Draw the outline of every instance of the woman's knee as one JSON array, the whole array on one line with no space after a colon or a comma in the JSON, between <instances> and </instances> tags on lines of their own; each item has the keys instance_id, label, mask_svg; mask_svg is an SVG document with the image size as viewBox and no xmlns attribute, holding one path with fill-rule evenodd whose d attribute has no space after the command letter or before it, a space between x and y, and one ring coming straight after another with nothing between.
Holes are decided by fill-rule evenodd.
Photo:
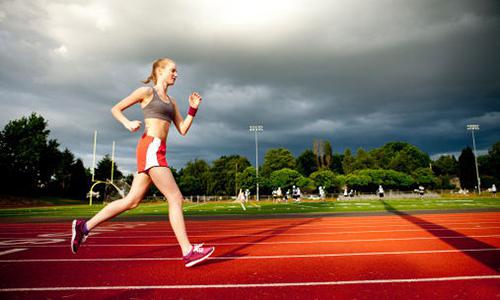
<instances>
[{"instance_id":1,"label":"woman's knee","mask_svg":"<svg viewBox=\"0 0 500 300\"><path fill-rule=\"evenodd\" d=\"M173 206L178 206L182 207L183 203L183 197L181 193L177 193L173 195L170 195L170 197L167 197L167 201L168 201L170 207Z\"/></svg>"},{"instance_id":2,"label":"woman's knee","mask_svg":"<svg viewBox=\"0 0 500 300\"><path fill-rule=\"evenodd\" d=\"M128 197L124 199L126 204L126 208L130 210L136 208L138 206L141 199L137 197Z\"/></svg>"}]
</instances>

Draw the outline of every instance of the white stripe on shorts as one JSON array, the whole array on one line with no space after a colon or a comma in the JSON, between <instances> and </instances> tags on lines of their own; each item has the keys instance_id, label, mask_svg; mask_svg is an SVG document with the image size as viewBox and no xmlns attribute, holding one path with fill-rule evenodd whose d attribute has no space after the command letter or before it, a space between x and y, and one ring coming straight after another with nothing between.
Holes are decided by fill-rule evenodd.
<instances>
[{"instance_id":1,"label":"white stripe on shorts","mask_svg":"<svg viewBox=\"0 0 500 300\"><path fill-rule=\"evenodd\" d=\"M152 142L149 144L146 155L146 159L145 170L155 166L159 166L159 163L157 157L157 153L161 144L161 140L158 138L154 138Z\"/></svg>"}]
</instances>

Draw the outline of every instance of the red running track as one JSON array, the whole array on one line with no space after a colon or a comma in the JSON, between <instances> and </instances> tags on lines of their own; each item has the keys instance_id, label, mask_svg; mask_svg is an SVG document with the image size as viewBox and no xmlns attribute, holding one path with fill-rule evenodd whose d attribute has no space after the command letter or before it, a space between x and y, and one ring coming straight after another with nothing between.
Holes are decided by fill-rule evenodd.
<instances>
[{"instance_id":1,"label":"red running track","mask_svg":"<svg viewBox=\"0 0 500 300\"><path fill-rule=\"evenodd\" d=\"M244 220L188 221L187 226L192 242L203 242L216 246L214 257L199 266L189 269L185 268L180 259L180 251L168 222L110 222L95 230L76 256L69 249L70 223L50 223L36 224L2 223L0 231L0 299L66 298L77 299L83 298L102 299L110 298L171 299L323 299L327 298L344 299L492 299L500 297L500 212L414 215L396 212L388 216L300 218Z\"/></svg>"}]
</instances>

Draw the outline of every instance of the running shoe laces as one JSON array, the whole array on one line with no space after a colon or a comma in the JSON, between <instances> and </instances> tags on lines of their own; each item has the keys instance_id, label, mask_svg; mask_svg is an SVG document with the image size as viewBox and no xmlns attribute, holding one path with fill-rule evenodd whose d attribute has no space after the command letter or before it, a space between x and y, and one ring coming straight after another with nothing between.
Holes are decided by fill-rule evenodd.
<instances>
[{"instance_id":1,"label":"running shoe laces","mask_svg":"<svg viewBox=\"0 0 500 300\"><path fill-rule=\"evenodd\" d=\"M195 252L199 253L203 253L203 247L202 249L203 243L200 244L194 244L193 247L192 251Z\"/></svg>"}]
</instances>

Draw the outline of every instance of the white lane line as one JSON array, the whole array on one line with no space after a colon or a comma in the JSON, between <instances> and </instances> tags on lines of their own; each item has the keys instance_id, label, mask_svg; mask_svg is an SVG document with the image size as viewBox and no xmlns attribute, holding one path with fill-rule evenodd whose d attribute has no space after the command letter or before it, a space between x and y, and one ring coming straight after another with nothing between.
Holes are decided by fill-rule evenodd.
<instances>
[{"instance_id":1,"label":"white lane line","mask_svg":"<svg viewBox=\"0 0 500 300\"><path fill-rule=\"evenodd\" d=\"M287 255L271 255L261 256L257 255L243 256L221 256L207 258L210 260L238 260L261 259L279 259L302 258L314 258L337 257L366 256L406 255L430 254L443 253L453 253L476 252L486 252L499 251L500 248L484 248L480 249L460 249L438 250L427 250L405 251L375 252L364 252L342 253L309 254ZM119 262L142 261L174 261L181 260L181 258L175 257L144 257L140 258L100 258L78 259L20 259L0 260L0 263L21 263L44 262Z\"/></svg>"},{"instance_id":2,"label":"white lane line","mask_svg":"<svg viewBox=\"0 0 500 300\"><path fill-rule=\"evenodd\" d=\"M288 287L311 286L348 285L379 284L408 283L437 282L457 281L500 279L500 275L479 275L477 276L465 276L445 277L423 278L388 279L359 280L341 281L309 282L293 282L271 283L237 284L216 284L194 285L156 285L134 286L90 286L84 287L80 286L72 287L50 287L28 288L1 288L0 292L25 292L48 291L68 291L115 290L139 290L162 289L196 289L219 288L253 288L276 287Z\"/></svg>"},{"instance_id":3,"label":"white lane line","mask_svg":"<svg viewBox=\"0 0 500 300\"><path fill-rule=\"evenodd\" d=\"M28 250L28 248L16 248L12 249L0 252L0 256L9 254L18 252Z\"/></svg>"},{"instance_id":4,"label":"white lane line","mask_svg":"<svg viewBox=\"0 0 500 300\"><path fill-rule=\"evenodd\" d=\"M216 230L244 230L264 228L287 225L293 228L302 229L309 229L309 227L316 228L356 228L375 227L379 227L382 225L391 227L394 226L439 226L443 227L451 225L462 224L476 225L479 224L496 224L500 223L497 219L493 221L480 220L467 222L449 222L445 223L421 222L414 222L404 221L396 223L392 222L387 224L383 223L375 223L372 225L356 225L352 223L338 224L324 224L323 222L319 224L289 224L284 222L273 224L253 224L249 223L244 225L240 224L234 224L230 226L222 226L218 229L217 226L210 226ZM135 232L148 232L152 230L156 230L171 229L169 223L165 221L165 225L152 225L148 224L147 229L135 229L136 226L122 227L118 228L114 227L99 227L99 230L124 229ZM38 231L46 232L46 230L42 228L33 229L19 228L9 228L19 233L34 233ZM201 230L206 231L206 225L202 227L196 226L191 226L187 225L187 230ZM9 232L5 231L4 232L0 232L1 235ZM53 231L54 227L50 227L51 231ZM68 228L62 228L58 230L63 230ZM143 226L147 224L139 224ZM225 229L226 227L231 227L227 229Z\"/></svg>"},{"instance_id":5,"label":"white lane line","mask_svg":"<svg viewBox=\"0 0 500 300\"><path fill-rule=\"evenodd\" d=\"M240 242L210 242L209 244L214 246L221 245L267 245L290 244L305 244L328 243L339 243L374 242L397 241L431 240L446 239L458 239L481 238L499 238L500 235L475 235L473 236L455 236L421 237L397 238L367 239L332 240L323 240L301 241L295 241L257 242L246 241ZM130 244L107 244L87 243L84 247L155 247L178 246L178 243L156 243L140 244L136 243ZM66 247L66 245L22 245L31 248L53 248ZM4 246L0 246L0 248Z\"/></svg>"},{"instance_id":6,"label":"white lane line","mask_svg":"<svg viewBox=\"0 0 500 300\"><path fill-rule=\"evenodd\" d=\"M231 226L214 226L210 225L209 231L233 231L260 230L273 229L273 227L278 227L286 225L294 230L328 229L352 228L378 228L382 226L393 227L411 227L420 226L425 228L432 227L446 227L452 225L470 225L475 226L481 224L499 224L500 222L496 221L479 221L475 222L458 222L429 224L424 222L420 223L416 223L404 222L404 224L387 223L389 224L378 223L373 225L363 225L345 224L327 225L317 224L313 225L309 224L298 225L285 223L264 225L254 225L250 223L247 225L237 226L239 225ZM167 222L165 225L158 226L154 225L147 226L148 229L140 230L141 229L126 228L126 232L160 232L171 231L171 228ZM47 233L47 230L39 229L33 230L13 229L0 231L0 235L9 234L37 234ZM202 227L188 226L188 231L193 232L207 232L207 227ZM109 231L118 228L99 228L96 230L105 231ZM54 232L54 228L51 228L50 232ZM59 230L65 232L65 228Z\"/></svg>"},{"instance_id":7,"label":"white lane line","mask_svg":"<svg viewBox=\"0 0 500 300\"><path fill-rule=\"evenodd\" d=\"M289 221L290 218L285 217L279 221L270 221L265 223L259 222L260 220L244 220L245 224L240 224L242 220L218 220L200 221L192 220L188 222L194 225L188 226L193 229L197 227L202 228L206 228L206 224L197 226L193 223L209 222L212 227L217 225L226 226L227 222L232 222L232 227L236 228L240 227L245 228L249 226L256 228L268 226L283 225L283 223ZM335 225L344 225L348 226L353 224L353 222L367 224L371 224L378 226L387 224L391 225L397 222L409 222L399 217L390 217L393 219L391 220L382 219L384 220L369 220L369 222L365 222L366 218L364 216L362 220L356 220L355 217L347 217L350 218L354 218L354 220L345 221L347 220L329 222L325 222L323 218L319 224L308 224L296 225L299 227L312 227L319 226L321 227ZM498 218L479 218L475 219L467 218L466 219L460 218L432 219L425 219L423 215L421 218L424 222L417 222L416 225L426 225L427 223L450 222L456 222L460 221L472 224L494 221L498 221ZM37 228L22 226L10 226L6 223L1 226L5 229L11 229L31 231L52 229L56 228L53 226L44 227L38 226ZM142 225L148 225L148 229L155 226L163 226L158 224L166 224L165 226L168 227L168 221L163 222L154 222L156 225L146 224L139 224ZM302 219L292 218L294 222L299 222L303 220L309 220L306 218ZM375 218L378 216L370 216L370 218ZM436 225L448 225L444 223ZM66 229L66 225L60 229ZM259 224L252 224L256 222Z\"/></svg>"},{"instance_id":8,"label":"white lane line","mask_svg":"<svg viewBox=\"0 0 500 300\"><path fill-rule=\"evenodd\" d=\"M190 237L202 238L214 238L218 237L222 238L235 237L258 237L281 236L300 236L323 235L336 235L353 234L376 233L410 232L414 232L439 231L473 230L500 229L497 225L493 227L463 227L450 229L446 228L442 228L434 229L430 228L422 229L423 228L415 229L383 230L352 231L341 231L319 232L297 233L288 233L266 234L222 234L216 235L212 234L190 235ZM95 237L98 238L162 238L175 237L175 235L167 234L156 236L147 236L149 235L141 236L111 237ZM280 230L289 231L284 229L270 229L266 231ZM0 240L7 239L11 238L5 237L0 237ZM153 233L156 231L149 231L149 233Z\"/></svg>"},{"instance_id":9,"label":"white lane line","mask_svg":"<svg viewBox=\"0 0 500 300\"><path fill-rule=\"evenodd\" d=\"M436 224L430 225L426 223L418 224L409 223L405 224L396 224L386 225L383 227L414 227L418 226L422 228L445 227L458 224L463 225L469 225L480 226L480 224L500 224L500 222L459 222L461 223L456 223ZM311 228L304 228L309 227L324 229L337 229L346 228L350 229L359 228L379 228L382 226L380 224L376 225L342 226L322 226L319 224L314 226L308 225L300 225L296 226L292 225L283 228L285 229L289 228L289 230L311 230ZM249 227L234 228L230 229L220 228L222 229L205 228L204 230L194 229L186 229L190 232L201 232L218 231L244 231L260 229L253 226L247 226ZM150 230L132 230L126 232L160 232L171 231L171 227L165 226L163 231L161 227L151 228L154 226L150 226ZM267 227L265 228L273 229L271 228Z\"/></svg>"}]
</instances>

